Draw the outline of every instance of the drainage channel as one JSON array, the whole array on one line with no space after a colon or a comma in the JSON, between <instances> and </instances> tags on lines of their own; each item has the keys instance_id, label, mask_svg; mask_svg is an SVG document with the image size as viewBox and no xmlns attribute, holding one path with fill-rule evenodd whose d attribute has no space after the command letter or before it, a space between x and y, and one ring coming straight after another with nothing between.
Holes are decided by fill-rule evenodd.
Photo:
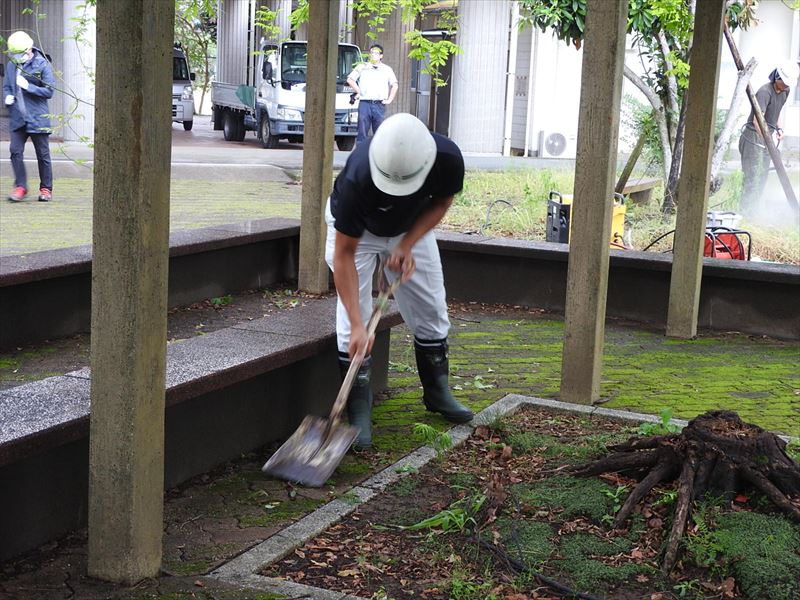
<instances>
[{"instance_id":1,"label":"drainage channel","mask_svg":"<svg viewBox=\"0 0 800 600\"><path fill-rule=\"evenodd\" d=\"M361 597L264 576L259 573L273 563L282 559L354 511L359 504L364 503L378 495L390 485L425 465L437 455L432 448L425 446L406 456L349 491L347 501L340 499L333 500L244 553L216 569L206 577L245 589L253 589L293 598L310 598L322 600L369 600ZM456 426L448 431L455 448L463 442L472 434L475 427L489 424L497 418L513 413L523 406L529 406L557 411L603 417L636 423L650 422L657 423L662 422L658 416L555 401L510 394L480 412L470 424ZM673 418L670 422L681 427L686 426L687 421ZM786 442L790 439L782 436Z\"/></svg>"}]
</instances>

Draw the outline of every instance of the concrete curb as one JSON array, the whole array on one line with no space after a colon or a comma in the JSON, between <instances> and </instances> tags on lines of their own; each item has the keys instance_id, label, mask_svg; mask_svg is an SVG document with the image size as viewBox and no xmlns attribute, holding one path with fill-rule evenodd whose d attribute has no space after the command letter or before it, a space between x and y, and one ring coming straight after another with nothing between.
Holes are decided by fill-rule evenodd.
<instances>
[{"instance_id":1,"label":"concrete curb","mask_svg":"<svg viewBox=\"0 0 800 600\"><path fill-rule=\"evenodd\" d=\"M271 564L280 560L355 510L358 505L373 498L393 483L405 477L413 470L421 468L436 456L434 449L425 445L353 488L347 497L357 496L351 502L341 497L330 502L254 547L213 571L206 577L245 589L256 589L293 598L306 597L324 600L369 600L364 598L264 576L257 573ZM454 427L448 431L454 448L464 442L477 426L489 424L496 419L513 413L523 406L539 407L559 412L583 414L587 416L596 416L636 423L658 423L662 420L655 415L603 408L524 396L516 394L509 394L477 414L471 423ZM683 427L689 422L682 419L671 419L670 423ZM793 439L786 436L779 436L786 441Z\"/></svg>"}]
</instances>

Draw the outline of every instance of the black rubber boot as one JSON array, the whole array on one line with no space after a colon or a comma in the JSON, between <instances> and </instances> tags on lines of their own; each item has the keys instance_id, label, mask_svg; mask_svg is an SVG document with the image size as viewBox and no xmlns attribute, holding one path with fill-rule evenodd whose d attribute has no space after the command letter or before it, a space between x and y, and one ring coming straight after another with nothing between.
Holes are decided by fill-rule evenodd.
<instances>
[{"instance_id":1,"label":"black rubber boot","mask_svg":"<svg viewBox=\"0 0 800 600\"><path fill-rule=\"evenodd\" d=\"M465 423L471 420L474 416L473 412L458 402L452 395L449 388L449 372L448 347L446 339L439 341L428 341L415 339L415 352L419 375L423 386L423 400L427 410L442 414L448 421L456 423Z\"/></svg>"},{"instance_id":2,"label":"black rubber boot","mask_svg":"<svg viewBox=\"0 0 800 600\"><path fill-rule=\"evenodd\" d=\"M349 423L353 426L359 428L359 434L354 443L355 449L365 449L372 446L371 416L373 399L370 383L372 362L371 357L366 357L359 369L348 397L347 410ZM343 380L350 366L350 359L339 357L341 375Z\"/></svg>"}]
</instances>

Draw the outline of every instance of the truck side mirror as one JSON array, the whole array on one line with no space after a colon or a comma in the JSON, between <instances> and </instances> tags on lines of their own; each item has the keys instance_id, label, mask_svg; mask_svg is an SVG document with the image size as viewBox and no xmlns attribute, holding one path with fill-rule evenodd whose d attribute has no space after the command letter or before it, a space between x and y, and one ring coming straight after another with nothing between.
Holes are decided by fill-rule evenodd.
<instances>
[{"instance_id":1,"label":"truck side mirror","mask_svg":"<svg viewBox=\"0 0 800 600\"><path fill-rule=\"evenodd\" d=\"M273 69L272 64L268 60L264 60L262 71L262 76L266 81L271 82L273 75Z\"/></svg>"},{"instance_id":2,"label":"truck side mirror","mask_svg":"<svg viewBox=\"0 0 800 600\"><path fill-rule=\"evenodd\" d=\"M195 81L196 79L196 73L192 72L191 74L190 72L190 79L191 81Z\"/></svg>"}]
</instances>

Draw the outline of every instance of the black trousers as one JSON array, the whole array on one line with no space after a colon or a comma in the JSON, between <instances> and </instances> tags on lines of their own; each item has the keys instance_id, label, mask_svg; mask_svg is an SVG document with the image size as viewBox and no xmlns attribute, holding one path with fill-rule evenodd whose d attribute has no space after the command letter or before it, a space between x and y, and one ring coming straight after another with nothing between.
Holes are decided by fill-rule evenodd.
<instances>
[{"instance_id":1,"label":"black trousers","mask_svg":"<svg viewBox=\"0 0 800 600\"><path fill-rule=\"evenodd\" d=\"M45 133L37 134L30 134L23 129L10 131L10 157L15 179L15 187L21 186L28 190L26 171L23 160L24 148L28 137L32 141L37 158L40 181L39 189L45 188L52 191L53 185L52 169L49 145L49 134Z\"/></svg>"}]
</instances>

